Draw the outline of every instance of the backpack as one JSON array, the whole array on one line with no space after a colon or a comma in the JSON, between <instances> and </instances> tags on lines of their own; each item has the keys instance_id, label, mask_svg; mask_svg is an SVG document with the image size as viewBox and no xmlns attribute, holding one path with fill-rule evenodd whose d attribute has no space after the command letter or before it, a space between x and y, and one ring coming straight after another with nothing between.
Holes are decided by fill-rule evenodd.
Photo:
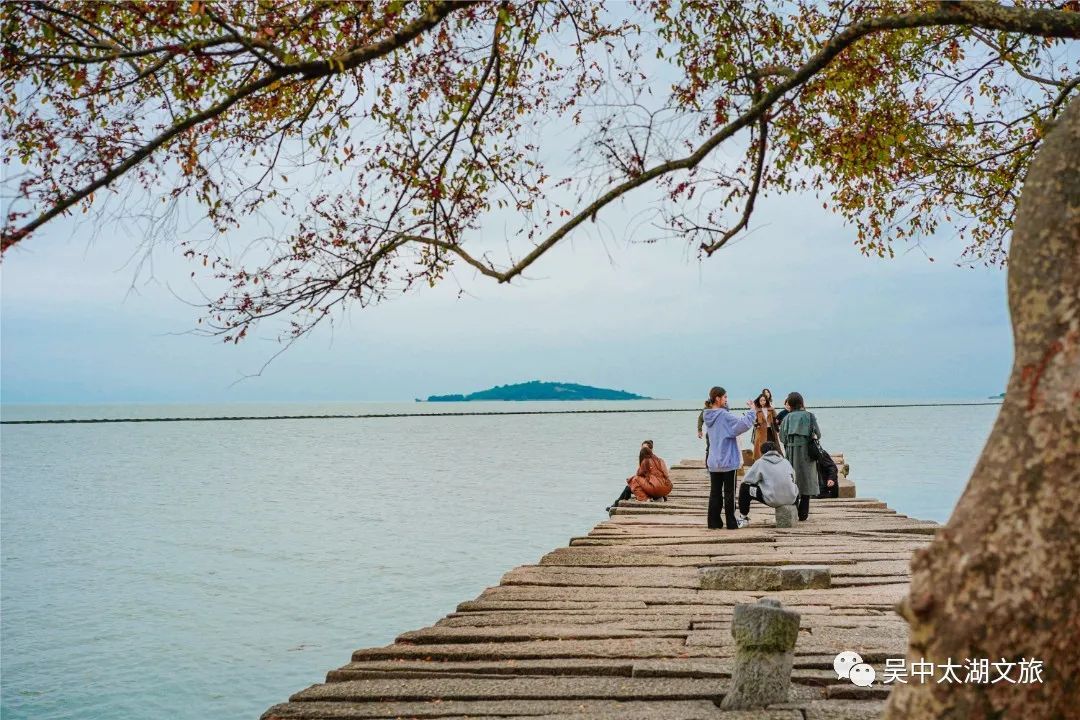
<instances>
[{"instance_id":1,"label":"backpack","mask_svg":"<svg viewBox=\"0 0 1080 720\"><path fill-rule=\"evenodd\" d=\"M811 435L808 439L807 448L808 459L816 462L819 461L824 453L819 441L815 436Z\"/></svg>"}]
</instances>

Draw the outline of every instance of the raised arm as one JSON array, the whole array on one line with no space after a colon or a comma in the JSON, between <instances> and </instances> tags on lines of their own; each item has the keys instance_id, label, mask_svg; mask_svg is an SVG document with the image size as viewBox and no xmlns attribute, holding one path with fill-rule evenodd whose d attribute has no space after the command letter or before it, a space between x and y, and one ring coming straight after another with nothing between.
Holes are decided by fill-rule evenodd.
<instances>
[{"instance_id":1,"label":"raised arm","mask_svg":"<svg viewBox=\"0 0 1080 720\"><path fill-rule=\"evenodd\" d=\"M733 435L738 435L743 433L750 429L754 424L756 417L756 411L751 410L746 412L743 416L736 418L732 424L731 430Z\"/></svg>"}]
</instances>

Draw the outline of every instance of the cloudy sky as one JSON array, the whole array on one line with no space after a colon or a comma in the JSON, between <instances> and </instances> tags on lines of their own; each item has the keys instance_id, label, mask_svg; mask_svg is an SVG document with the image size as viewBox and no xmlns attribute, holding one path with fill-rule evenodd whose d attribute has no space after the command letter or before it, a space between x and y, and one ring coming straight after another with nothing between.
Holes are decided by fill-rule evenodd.
<instances>
[{"instance_id":1,"label":"cloudy sky","mask_svg":"<svg viewBox=\"0 0 1080 720\"><path fill-rule=\"evenodd\" d=\"M130 264L135 243L111 230L88 242L85 228L57 223L6 256L2 265L2 397L4 403L315 401L393 401L535 379L573 381L671 399L697 399L712 383L734 388L800 389L809 398L981 398L1002 391L1012 359L1004 271L955 267L961 245L946 233L923 244L928 255L917 249L889 260L863 258L852 245L853 232L811 198L791 196L762 202L750 235L702 263L679 242L643 246L619 240L629 213L625 206L608 212L606 240L593 229L560 246L534 266L526 279L503 287L463 269L434 291L424 288L371 309L353 311L285 352L257 377L251 377L278 348L273 339L257 336L237 347L190 334L200 312L183 301L199 297L188 278L189 264L164 247L155 252L152 276Z\"/></svg>"}]
</instances>

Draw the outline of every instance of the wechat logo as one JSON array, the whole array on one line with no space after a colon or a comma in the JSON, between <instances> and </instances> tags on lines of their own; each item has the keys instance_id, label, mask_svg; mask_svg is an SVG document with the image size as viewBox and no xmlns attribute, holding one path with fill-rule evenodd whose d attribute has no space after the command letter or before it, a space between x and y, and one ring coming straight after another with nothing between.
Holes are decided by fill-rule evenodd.
<instances>
[{"instance_id":1,"label":"wechat logo","mask_svg":"<svg viewBox=\"0 0 1080 720\"><path fill-rule=\"evenodd\" d=\"M863 661L861 655L852 651L844 651L835 656L833 666L839 679L848 679L858 687L870 687L876 679L876 672L873 667Z\"/></svg>"}]
</instances>

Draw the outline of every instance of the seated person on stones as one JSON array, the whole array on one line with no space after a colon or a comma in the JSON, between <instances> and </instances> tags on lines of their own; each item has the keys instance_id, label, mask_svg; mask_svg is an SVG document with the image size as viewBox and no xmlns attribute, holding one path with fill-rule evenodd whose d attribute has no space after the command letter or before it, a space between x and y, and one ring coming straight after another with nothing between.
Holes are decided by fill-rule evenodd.
<instances>
[{"instance_id":1,"label":"seated person on stones","mask_svg":"<svg viewBox=\"0 0 1080 720\"><path fill-rule=\"evenodd\" d=\"M839 486L838 468L835 462L827 451L823 448L820 458L817 462L819 478L819 484L820 492L818 498L838 498Z\"/></svg>"},{"instance_id":2,"label":"seated person on stones","mask_svg":"<svg viewBox=\"0 0 1080 720\"><path fill-rule=\"evenodd\" d=\"M673 488L667 466L661 458L653 453L652 440L644 442L639 452L639 466L635 475L627 479L628 488L638 502L666 500L666 496L671 492Z\"/></svg>"},{"instance_id":3,"label":"seated person on stones","mask_svg":"<svg viewBox=\"0 0 1080 720\"><path fill-rule=\"evenodd\" d=\"M799 493L794 478L794 470L790 462L781 455L777 444L770 441L761 445L762 456L748 470L742 481L738 497L739 515L737 519L740 528L749 524L748 515L752 498L772 508L796 504Z\"/></svg>"},{"instance_id":4,"label":"seated person on stones","mask_svg":"<svg viewBox=\"0 0 1080 720\"><path fill-rule=\"evenodd\" d=\"M667 478L668 490L658 497L666 502L666 496L671 490L667 466L661 458L652 452L654 445L653 440L649 439L642 442L639 452L639 463L638 472L626 480L626 485L616 502L606 508L609 513L621 502L636 496L633 489L632 482L639 477L643 467L643 457L645 450L649 452L654 461L647 470L652 470L653 474L660 473ZM659 499L647 494L645 498L637 498L640 500Z\"/></svg>"}]
</instances>

